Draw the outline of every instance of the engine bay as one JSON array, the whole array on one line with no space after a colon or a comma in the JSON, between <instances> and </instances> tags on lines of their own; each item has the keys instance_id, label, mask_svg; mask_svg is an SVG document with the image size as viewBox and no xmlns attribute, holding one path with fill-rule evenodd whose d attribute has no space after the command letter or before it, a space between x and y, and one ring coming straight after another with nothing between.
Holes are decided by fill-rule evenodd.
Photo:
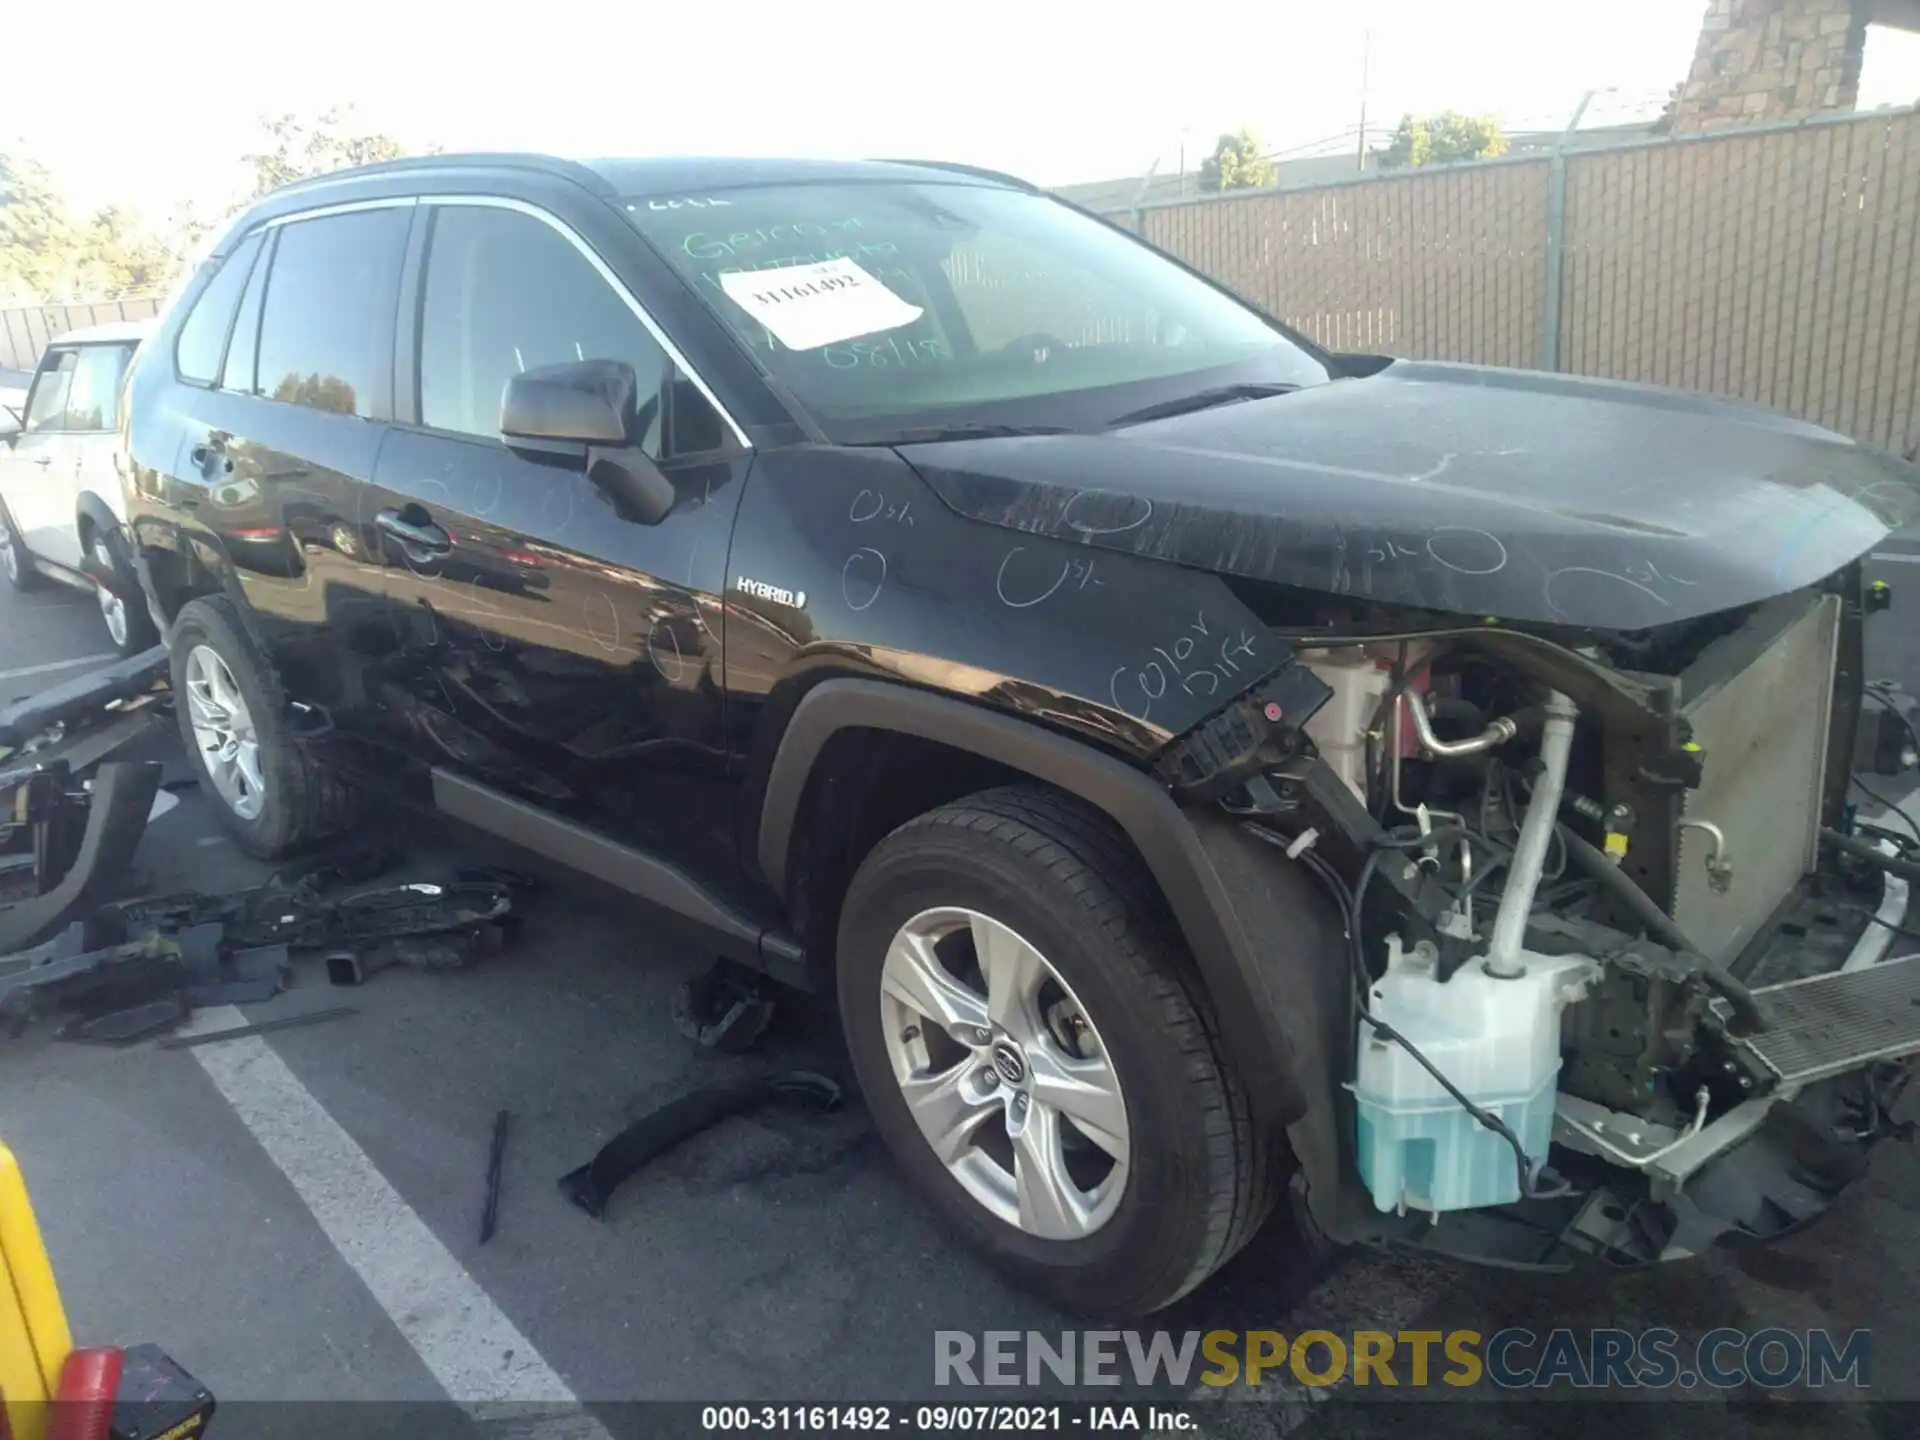
<instances>
[{"instance_id":1,"label":"engine bay","mask_svg":"<svg viewBox=\"0 0 1920 1440\"><path fill-rule=\"evenodd\" d=\"M1860 624L1876 605L1853 570L1827 584L1657 631L1542 633L1442 617L1398 617L1327 639L1296 631L1297 663L1254 696L1259 708L1188 740L1166 767L1176 791L1215 796L1248 830L1315 874L1340 909L1350 952L1352 1003L1339 1095L1349 1159L1373 1205L1375 1231L1502 1263L1564 1265L1576 1253L1637 1262L1693 1252L1727 1230L1776 1235L1821 1211L1856 1172L1857 1153L1886 1130L1920 1032L1920 961L1887 959L1920 840L1858 821L1847 793L1861 706L1885 701L1860 680ZM1844 942L1809 946L1809 912Z\"/></svg>"}]
</instances>

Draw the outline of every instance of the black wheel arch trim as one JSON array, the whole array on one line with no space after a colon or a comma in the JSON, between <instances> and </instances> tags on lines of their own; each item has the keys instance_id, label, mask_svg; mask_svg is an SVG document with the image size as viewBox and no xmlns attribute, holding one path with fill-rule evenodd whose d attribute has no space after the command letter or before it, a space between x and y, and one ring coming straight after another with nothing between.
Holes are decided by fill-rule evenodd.
<instances>
[{"instance_id":1,"label":"black wheel arch trim","mask_svg":"<svg viewBox=\"0 0 1920 1440\"><path fill-rule=\"evenodd\" d=\"M169 518L142 515L127 527L132 539L136 571L153 613L165 621L161 634L170 636L180 612L195 599L223 598L233 607L238 625L263 658L269 653L235 567L218 536L196 524L185 524ZM149 566L143 562L147 549L164 549L197 563L217 584L218 589L196 590L183 596L169 611L154 587Z\"/></svg>"},{"instance_id":2,"label":"black wheel arch trim","mask_svg":"<svg viewBox=\"0 0 1920 1440\"><path fill-rule=\"evenodd\" d=\"M1267 1121L1288 1125L1307 1108L1291 1045L1280 1018L1287 1003L1238 914L1232 896L1189 817L1151 777L1098 750L1018 719L931 692L872 680L837 678L819 682L801 699L787 725L768 774L757 844L758 866L775 891L786 899L791 855L809 779L820 753L837 732L851 728L878 729L943 743L990 759L1081 798L1107 815L1131 840L1161 888L1212 997L1224 1040Z\"/></svg>"}]
</instances>

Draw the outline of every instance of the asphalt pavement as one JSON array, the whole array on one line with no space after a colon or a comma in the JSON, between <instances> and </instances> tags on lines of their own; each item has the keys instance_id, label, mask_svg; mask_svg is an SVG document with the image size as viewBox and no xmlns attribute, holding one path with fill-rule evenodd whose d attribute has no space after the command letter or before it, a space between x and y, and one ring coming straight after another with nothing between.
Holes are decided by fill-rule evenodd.
<instances>
[{"instance_id":1,"label":"asphalt pavement","mask_svg":"<svg viewBox=\"0 0 1920 1440\"><path fill-rule=\"evenodd\" d=\"M389 971L356 993L331 990L313 960L277 1000L201 1023L271 1018L349 999L359 1013L327 1025L192 1050L90 1048L52 1038L46 1025L0 1044L0 1135L23 1163L76 1335L86 1342L159 1341L226 1401L583 1401L619 1432L611 1401L924 1400L932 1393L936 1330L1060 1332L1085 1326L1008 1287L965 1253L897 1178L856 1100L836 1116L769 1111L730 1120L651 1165L597 1223L563 1202L555 1182L641 1113L697 1084L781 1065L840 1069L838 1034L824 1006L789 1003L759 1056L723 1058L690 1047L670 1020L673 990L711 958L630 901L553 878L533 897L517 944L458 974ZM1823 1223L1768 1250L1729 1251L1651 1271L1566 1278L1495 1273L1408 1254L1355 1254L1318 1273L1280 1222L1197 1294L1141 1329L1304 1331L1598 1327L1872 1328L1878 1395L1919 1399L1920 1163L1910 1146L1886 1145L1871 1174ZM109 648L92 602L65 590L19 596L0 587L0 699L64 680ZM220 836L198 795L151 824L130 887L226 889L264 874ZM1209 1434L1352 1433L1362 1401L1370 1424L1397 1408L1393 1394L1270 1383L1206 1412ZM1482 1387L1406 1414L1426 1434L1601 1433L1584 1409L1488 1403ZM403 879L442 873L458 858L506 858L421 820L376 812L367 837L408 847ZM1766 1434L1895 1435L1906 1412L1863 1405L1792 1407L1759 1405ZM1871 661L1875 674L1920 680L1920 602L1901 598ZM497 1236L478 1242L490 1130L499 1109L512 1113ZM361 1412L359 1433L414 1433L392 1407ZM1881 572L1920 591L1920 544ZM1720 1395L1692 1423L1731 1418Z\"/></svg>"}]
</instances>

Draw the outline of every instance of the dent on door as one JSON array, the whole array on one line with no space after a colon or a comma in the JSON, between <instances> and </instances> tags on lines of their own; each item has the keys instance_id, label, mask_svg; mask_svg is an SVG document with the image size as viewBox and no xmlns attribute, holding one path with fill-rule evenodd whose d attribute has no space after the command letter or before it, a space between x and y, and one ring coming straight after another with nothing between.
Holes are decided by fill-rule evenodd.
<instances>
[{"instance_id":1,"label":"dent on door","mask_svg":"<svg viewBox=\"0 0 1920 1440\"><path fill-rule=\"evenodd\" d=\"M719 606L730 530L747 461L667 466L677 499L669 515L652 527L620 520L601 491L575 468L525 459L495 442L394 431L360 509L364 528L374 536L389 603L391 652L369 665L369 681L408 745L432 761L449 764L611 834L720 876L736 868L723 794L729 777L723 740Z\"/></svg>"}]
</instances>

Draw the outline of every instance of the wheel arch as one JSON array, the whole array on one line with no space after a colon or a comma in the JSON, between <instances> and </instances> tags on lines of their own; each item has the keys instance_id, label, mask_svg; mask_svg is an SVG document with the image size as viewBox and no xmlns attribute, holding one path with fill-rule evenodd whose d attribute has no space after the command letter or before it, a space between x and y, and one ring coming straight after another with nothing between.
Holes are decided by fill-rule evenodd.
<instances>
[{"instance_id":1,"label":"wheel arch","mask_svg":"<svg viewBox=\"0 0 1920 1440\"><path fill-rule=\"evenodd\" d=\"M150 590L156 615L170 628L186 604L195 599L223 597L232 604L243 629L254 643L262 641L233 566L217 539L199 529L147 516L132 524L132 546L144 585Z\"/></svg>"},{"instance_id":2,"label":"wheel arch","mask_svg":"<svg viewBox=\"0 0 1920 1440\"><path fill-rule=\"evenodd\" d=\"M769 768L755 847L760 872L782 900L792 903L796 848L804 836L809 788L822 755L843 731L878 731L944 745L1007 775L1037 781L1078 798L1106 816L1126 835L1160 888L1218 1011L1221 1035L1266 1120L1289 1125L1308 1105L1282 1017L1288 1002L1235 909L1235 902L1194 822L1151 778L1100 751L1027 722L935 693L867 679L833 678L814 685L794 708Z\"/></svg>"},{"instance_id":3,"label":"wheel arch","mask_svg":"<svg viewBox=\"0 0 1920 1440\"><path fill-rule=\"evenodd\" d=\"M76 532L80 541L82 557L84 562L90 538L96 534L110 536L123 532L121 520L104 498L92 490L82 490L77 498L75 520Z\"/></svg>"}]
</instances>

